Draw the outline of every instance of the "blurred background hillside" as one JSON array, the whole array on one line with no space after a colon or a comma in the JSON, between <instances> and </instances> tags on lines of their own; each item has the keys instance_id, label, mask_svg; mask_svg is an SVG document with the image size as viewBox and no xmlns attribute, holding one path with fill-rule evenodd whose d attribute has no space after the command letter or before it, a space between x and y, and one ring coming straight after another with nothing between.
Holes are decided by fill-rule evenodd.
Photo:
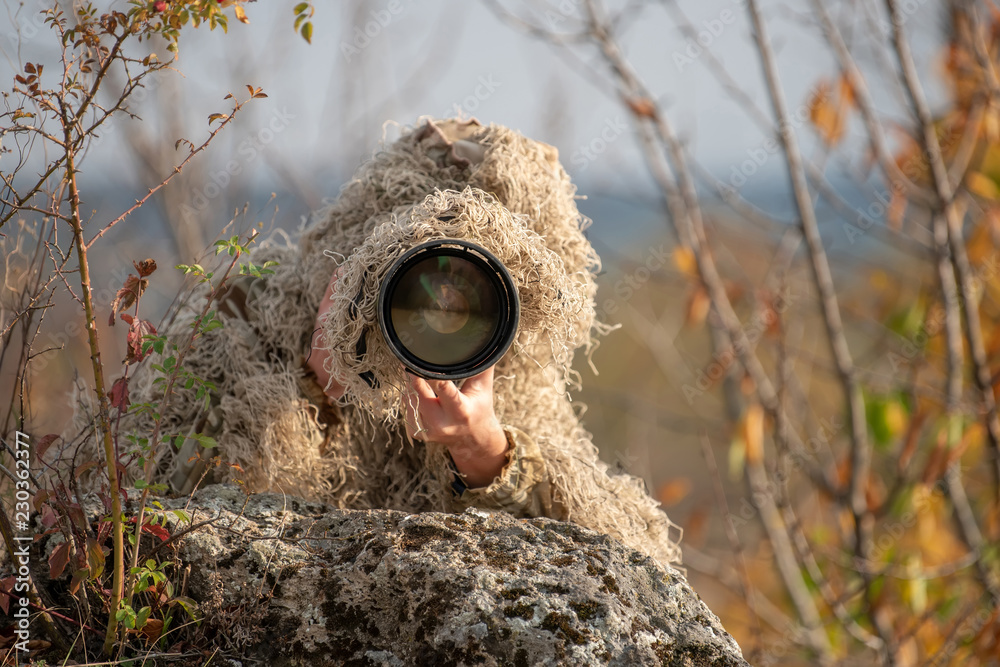
<instances>
[{"instance_id":1,"label":"blurred background hillside","mask_svg":"<svg viewBox=\"0 0 1000 667\"><path fill-rule=\"evenodd\" d=\"M201 28L184 33L177 62L134 96L130 109L138 119L117 118L90 147L79 179L85 209L97 222L115 217L163 179L183 155L176 140L204 141L208 115L229 109L223 97L250 84L265 92L168 186L92 251L93 281L101 326L133 260L152 256L162 269L199 258L230 222L292 232L332 198L362 160L421 116L462 116L505 125L556 147L581 196L580 210L594 221L587 234L604 260L597 305L605 321L621 325L592 356L599 375L581 358L586 423L609 464L640 477L686 534L683 546L690 580L756 664L997 664L996 546L1000 525L991 479L992 459L971 365L964 370L963 416L956 436L942 415L947 347L941 327L926 324L940 310L931 212L901 201L872 146L869 129L813 1L765 0L760 3L789 115L788 127L813 175L809 191L831 272L877 461L868 487L880 572L875 576L854 562L852 517L844 498L817 487L800 468L779 494L775 520L758 501L757 462L773 476L788 464L760 386L734 362L697 254L677 239L677 214L644 146L671 157L671 142L655 132L656 117L666 117L688 163L705 228L704 250L717 265L724 289L785 405L802 442L822 441L817 458L828 479L846 489L851 478L851 421L800 222L802 202L794 198L746 0L613 1L600 5L617 45L644 87L629 89L591 33L587 3L577 0L525 1L354 0L315 4L311 44L293 31L290 3L247 3L248 25L231 19L227 36ZM939 135L951 125L974 136L953 149L982 179L967 181L963 211L969 257L979 279L988 368L996 369L994 237L1000 172L993 159L1000 86L969 75L962 67L996 71L998 10L994 4L910 0L897 8ZM892 22L882 2L851 0L824 4L869 87L889 155L902 167L919 147L910 103L891 45ZM58 433L68 419L68 389L77 376L87 380L87 340L76 304L63 292L46 315L39 335L24 422L32 434ZM59 54L39 15L43 0L5 1L0 28L0 80L11 80L29 62L57 63ZM970 545L936 484L955 461L963 461L981 542ZM22 289L32 248L30 215L3 227L6 295ZM143 299L146 313L164 313L182 285L180 274L164 269ZM960 6L982 24L982 59L954 64L964 47ZM918 502L918 519L880 552L877 540L907 507ZM102 329L106 360L124 357L126 327ZM3 367L2 404L21 399L10 364ZM925 165L907 176L921 189L933 190ZM46 157L36 150L20 176L39 172ZM979 88L974 106L961 92L972 77ZM24 342L13 334L4 339L4 356ZM12 174L17 156L0 158L0 172ZM774 545L776 520L792 543ZM792 573L781 569L781 551L792 555ZM959 580L976 592L947 593ZM167 57L165 43L151 42L149 49Z\"/></svg>"}]
</instances>

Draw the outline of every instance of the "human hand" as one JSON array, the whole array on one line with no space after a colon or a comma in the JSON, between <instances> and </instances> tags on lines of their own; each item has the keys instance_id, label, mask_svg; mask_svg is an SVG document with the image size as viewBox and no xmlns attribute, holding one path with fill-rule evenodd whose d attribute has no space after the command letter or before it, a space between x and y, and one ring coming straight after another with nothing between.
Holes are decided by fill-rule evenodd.
<instances>
[{"instance_id":1,"label":"human hand","mask_svg":"<svg viewBox=\"0 0 1000 667\"><path fill-rule=\"evenodd\" d=\"M330 399L337 400L343 396L345 389L342 385L332 378L325 368L325 363L329 356L328 350L315 347L315 339L318 332L314 330L311 350L307 364L316 376L320 386L324 388L324 392ZM332 307L331 299L336 283L343 273L345 267L341 266L333 274L319 307L315 324L316 329L320 329L322 316Z\"/></svg>"},{"instance_id":2,"label":"human hand","mask_svg":"<svg viewBox=\"0 0 1000 667\"><path fill-rule=\"evenodd\" d=\"M490 367L482 373L467 379L460 390L452 381L426 380L416 376L410 376L406 404L406 429L411 438L440 443L448 449L458 471L469 488L488 486L501 472L507 461L507 439L493 409L493 390L494 368Z\"/></svg>"}]
</instances>

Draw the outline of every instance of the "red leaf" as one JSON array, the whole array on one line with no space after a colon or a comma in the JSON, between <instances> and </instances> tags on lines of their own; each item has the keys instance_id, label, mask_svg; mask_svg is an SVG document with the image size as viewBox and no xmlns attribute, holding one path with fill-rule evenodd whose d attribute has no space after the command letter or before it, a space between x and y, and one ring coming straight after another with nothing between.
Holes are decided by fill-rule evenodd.
<instances>
[{"instance_id":1,"label":"red leaf","mask_svg":"<svg viewBox=\"0 0 1000 667\"><path fill-rule=\"evenodd\" d=\"M69 589L72 594L76 593L82 583L88 579L90 572L86 567L75 571L72 578Z\"/></svg>"},{"instance_id":2,"label":"red leaf","mask_svg":"<svg viewBox=\"0 0 1000 667\"><path fill-rule=\"evenodd\" d=\"M47 434L41 438L36 446L35 453L35 457L40 459L44 454L47 449L55 440L59 438L59 434Z\"/></svg>"},{"instance_id":3,"label":"red leaf","mask_svg":"<svg viewBox=\"0 0 1000 667\"><path fill-rule=\"evenodd\" d=\"M92 468L96 467L97 463L94 461L88 461L78 466L74 471L74 477L78 478L85 472Z\"/></svg>"},{"instance_id":4,"label":"red leaf","mask_svg":"<svg viewBox=\"0 0 1000 667\"><path fill-rule=\"evenodd\" d=\"M170 533L163 527L159 525L148 523L143 524L143 531L152 535L158 538L162 541L167 541L170 537Z\"/></svg>"},{"instance_id":5,"label":"red leaf","mask_svg":"<svg viewBox=\"0 0 1000 667\"><path fill-rule=\"evenodd\" d=\"M73 525L74 526L81 531L85 531L88 525L88 522L81 507L78 503L71 503L66 506L66 511Z\"/></svg>"},{"instance_id":6,"label":"red leaf","mask_svg":"<svg viewBox=\"0 0 1000 667\"><path fill-rule=\"evenodd\" d=\"M126 377L120 377L113 385L110 394L111 406L118 408L119 412L124 413L128 410L130 403L129 398L128 381Z\"/></svg>"},{"instance_id":7,"label":"red leaf","mask_svg":"<svg viewBox=\"0 0 1000 667\"><path fill-rule=\"evenodd\" d=\"M33 506L35 511L40 511L41 507L44 505L50 494L48 490L44 489L39 489L33 498Z\"/></svg>"},{"instance_id":8,"label":"red leaf","mask_svg":"<svg viewBox=\"0 0 1000 667\"><path fill-rule=\"evenodd\" d=\"M10 576L0 581L0 609L2 609L5 614L9 614L10 601L12 597L11 590L12 592L15 584L15 576Z\"/></svg>"},{"instance_id":9,"label":"red leaf","mask_svg":"<svg viewBox=\"0 0 1000 667\"><path fill-rule=\"evenodd\" d=\"M49 557L48 561L50 569L50 578L57 579L63 572L69 560L69 552L70 542L63 542L55 548Z\"/></svg>"},{"instance_id":10,"label":"red leaf","mask_svg":"<svg viewBox=\"0 0 1000 667\"><path fill-rule=\"evenodd\" d=\"M58 517L49 504L43 504L41 510L41 520L44 528L48 529L57 523Z\"/></svg>"}]
</instances>

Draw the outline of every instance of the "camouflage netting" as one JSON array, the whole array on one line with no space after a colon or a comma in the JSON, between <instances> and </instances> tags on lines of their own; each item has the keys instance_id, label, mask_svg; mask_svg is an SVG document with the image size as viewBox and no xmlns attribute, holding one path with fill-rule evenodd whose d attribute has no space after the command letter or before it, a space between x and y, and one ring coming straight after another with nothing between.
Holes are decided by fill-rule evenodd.
<instances>
[{"instance_id":1,"label":"camouflage netting","mask_svg":"<svg viewBox=\"0 0 1000 667\"><path fill-rule=\"evenodd\" d=\"M391 265L401 254L422 243L437 239L457 238L474 242L498 257L514 278L521 305L521 320L514 347L496 367L497 416L504 421L508 400L514 395L505 385L524 374L537 375L540 367L555 364L569 379L574 349L590 342L589 332L579 331L579 320L593 322L587 283L571 278L560 256L546 247L542 238L528 228L525 217L513 215L492 196L471 187L462 192L440 191L427 197L423 203L376 227L346 260L333 297L333 306L327 313L315 344L332 352L326 368L347 390L346 402L359 404L374 416L386 421L400 418L406 374L378 330L377 312L379 288ZM367 351L361 359L356 355L357 342L364 336ZM375 377L374 384L361 378L366 372Z\"/></svg>"},{"instance_id":2,"label":"camouflage netting","mask_svg":"<svg viewBox=\"0 0 1000 667\"><path fill-rule=\"evenodd\" d=\"M575 191L553 148L500 126L481 127L477 121L425 121L364 163L333 205L317 215L295 244L274 239L253 251L253 263L280 262L265 280L235 285L229 302L220 305L226 325L206 335L189 354L184 366L216 385L207 410L190 389L177 392L164 416L163 433L202 432L215 437L226 465L212 472L209 479L241 478L255 491L280 491L349 508L385 508L415 511L456 509L444 449L407 441L400 417L404 371L378 333L375 309L380 280L394 259L413 246L432 238L463 238L480 244L497 256L514 276L523 310L517 340L496 367L495 408L501 422L521 429L538 443L559 507L559 517L611 535L664 562L680 562L676 528L633 476L610 475L577 415L583 409L567 394L578 382L571 368L575 349L593 350L594 336L608 330L594 318L598 258L582 232L586 222L575 205ZM187 493L203 471L188 462L195 445L189 445L158 460L156 477ZM329 405L305 364L313 341L331 352L326 369L348 389L339 405ZM134 403L157 398L152 374L145 363L130 385ZM316 332L316 312L336 267L344 266L321 330ZM187 336L198 298L168 328L179 340ZM125 416L122 431L149 432L150 416ZM359 376L370 371L378 380L374 388ZM365 335L365 352L359 359L356 342Z\"/></svg>"}]
</instances>

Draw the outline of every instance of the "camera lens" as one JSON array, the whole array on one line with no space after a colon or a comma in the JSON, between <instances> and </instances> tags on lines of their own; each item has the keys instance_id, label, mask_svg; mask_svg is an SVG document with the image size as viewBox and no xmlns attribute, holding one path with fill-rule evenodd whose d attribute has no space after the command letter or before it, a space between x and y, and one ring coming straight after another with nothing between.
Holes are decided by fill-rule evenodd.
<instances>
[{"instance_id":1,"label":"camera lens","mask_svg":"<svg viewBox=\"0 0 1000 667\"><path fill-rule=\"evenodd\" d=\"M424 244L408 251L390 268L380 293L379 314L383 334L396 356L411 370L424 377L457 379L475 374L496 362L508 348L516 332L518 317L517 295L508 272L494 256L479 246L463 241L447 239Z\"/></svg>"}]
</instances>

